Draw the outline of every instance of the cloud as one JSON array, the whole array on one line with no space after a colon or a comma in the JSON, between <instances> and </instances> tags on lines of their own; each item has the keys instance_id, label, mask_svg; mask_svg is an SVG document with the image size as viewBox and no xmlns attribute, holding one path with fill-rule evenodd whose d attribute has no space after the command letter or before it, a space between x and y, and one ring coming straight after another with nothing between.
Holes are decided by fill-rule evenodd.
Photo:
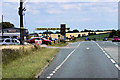
<instances>
[{"instance_id":1,"label":"cloud","mask_svg":"<svg viewBox=\"0 0 120 80\"><path fill-rule=\"evenodd\" d=\"M63 12L61 10L53 9L49 9L45 11L49 14L61 14Z\"/></svg>"},{"instance_id":2,"label":"cloud","mask_svg":"<svg viewBox=\"0 0 120 80\"><path fill-rule=\"evenodd\" d=\"M62 5L62 8L66 10L72 9L76 9L81 10L81 6L80 5L72 4L66 4Z\"/></svg>"},{"instance_id":3,"label":"cloud","mask_svg":"<svg viewBox=\"0 0 120 80\"><path fill-rule=\"evenodd\" d=\"M25 11L31 14L39 14L40 12L35 6L27 5L24 7L28 10Z\"/></svg>"},{"instance_id":4,"label":"cloud","mask_svg":"<svg viewBox=\"0 0 120 80\"><path fill-rule=\"evenodd\" d=\"M37 2L35 3L40 2L119 2L119 0L22 0L25 2ZM4 0L4 2L19 2L19 0Z\"/></svg>"}]
</instances>

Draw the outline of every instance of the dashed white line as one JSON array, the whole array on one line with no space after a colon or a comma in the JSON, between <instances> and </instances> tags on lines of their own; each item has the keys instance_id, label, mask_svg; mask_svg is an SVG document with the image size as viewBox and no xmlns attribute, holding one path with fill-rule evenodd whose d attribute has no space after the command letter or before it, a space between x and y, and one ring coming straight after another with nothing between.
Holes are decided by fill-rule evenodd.
<instances>
[{"instance_id":1,"label":"dashed white line","mask_svg":"<svg viewBox=\"0 0 120 80\"><path fill-rule=\"evenodd\" d=\"M107 56L108 58L112 58L108 55Z\"/></svg>"},{"instance_id":2,"label":"dashed white line","mask_svg":"<svg viewBox=\"0 0 120 80\"><path fill-rule=\"evenodd\" d=\"M57 72L55 71L51 72L53 73Z\"/></svg>"},{"instance_id":3,"label":"dashed white line","mask_svg":"<svg viewBox=\"0 0 120 80\"><path fill-rule=\"evenodd\" d=\"M107 57L108 58L109 58L112 63L116 65L114 66L119 70L120 70L120 66L109 56L99 44L95 42L96 44L103 52ZM94 41L93 40L93 42L94 42Z\"/></svg>"},{"instance_id":4,"label":"dashed white line","mask_svg":"<svg viewBox=\"0 0 120 80\"><path fill-rule=\"evenodd\" d=\"M111 63L116 63L113 59L109 59L113 62Z\"/></svg>"},{"instance_id":5,"label":"dashed white line","mask_svg":"<svg viewBox=\"0 0 120 80\"><path fill-rule=\"evenodd\" d=\"M54 75L52 74L51 72L50 76Z\"/></svg>"},{"instance_id":6,"label":"dashed white line","mask_svg":"<svg viewBox=\"0 0 120 80\"><path fill-rule=\"evenodd\" d=\"M48 79L52 77L48 76L47 79L48 77Z\"/></svg>"},{"instance_id":7,"label":"dashed white line","mask_svg":"<svg viewBox=\"0 0 120 80\"><path fill-rule=\"evenodd\" d=\"M50 78L54 75L52 74L55 74L58 69L65 63L68 59L75 51L79 46L81 44L79 43L77 47L69 54L59 66L57 66L55 70L53 70L51 74L48 74L50 75L46 78Z\"/></svg>"},{"instance_id":8,"label":"dashed white line","mask_svg":"<svg viewBox=\"0 0 120 80\"><path fill-rule=\"evenodd\" d=\"M88 50L91 48L86 48Z\"/></svg>"},{"instance_id":9,"label":"dashed white line","mask_svg":"<svg viewBox=\"0 0 120 80\"><path fill-rule=\"evenodd\" d=\"M119 69L117 70L120 70L120 66L117 64L114 65Z\"/></svg>"}]
</instances>

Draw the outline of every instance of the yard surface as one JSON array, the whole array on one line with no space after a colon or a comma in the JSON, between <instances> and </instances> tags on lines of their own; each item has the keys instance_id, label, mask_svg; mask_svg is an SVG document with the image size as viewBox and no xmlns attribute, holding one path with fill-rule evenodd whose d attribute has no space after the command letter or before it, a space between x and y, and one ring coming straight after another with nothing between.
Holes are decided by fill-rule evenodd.
<instances>
[{"instance_id":1,"label":"yard surface","mask_svg":"<svg viewBox=\"0 0 120 80\"><path fill-rule=\"evenodd\" d=\"M3 66L2 71L3 73L2 74L3 78L34 78L39 72L40 74L40 72L44 67L47 63L49 63L52 58L53 57L58 53L58 49L51 49L45 48L41 48L39 49L32 51L34 52L30 51L28 52L31 52L27 55L23 55L22 57L18 58L17 58L9 63L1 65Z\"/></svg>"}]
</instances>

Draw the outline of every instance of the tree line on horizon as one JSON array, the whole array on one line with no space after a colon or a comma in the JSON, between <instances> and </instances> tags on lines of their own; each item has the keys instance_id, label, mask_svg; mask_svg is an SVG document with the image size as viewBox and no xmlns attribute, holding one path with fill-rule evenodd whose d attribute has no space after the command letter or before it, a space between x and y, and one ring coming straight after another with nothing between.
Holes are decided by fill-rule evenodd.
<instances>
[{"instance_id":1,"label":"tree line on horizon","mask_svg":"<svg viewBox=\"0 0 120 80\"><path fill-rule=\"evenodd\" d=\"M96 35L96 32L111 31L110 35L109 33L109 38L113 38L111 37L116 36L120 37L120 30L113 30L115 29L111 30L91 30L85 29L81 31L77 30L79 29L73 29L75 30L70 30L65 33L73 33L86 32L90 32L88 33L89 37L91 35ZM0 26L3 26L3 29L8 28L16 27L14 26L15 25L9 22L2 22L1 21ZM42 33L39 34L53 34L60 33L60 31L56 31L55 33L51 31L46 32L48 31L46 31ZM36 34L37 34L37 33L36 32Z\"/></svg>"}]
</instances>

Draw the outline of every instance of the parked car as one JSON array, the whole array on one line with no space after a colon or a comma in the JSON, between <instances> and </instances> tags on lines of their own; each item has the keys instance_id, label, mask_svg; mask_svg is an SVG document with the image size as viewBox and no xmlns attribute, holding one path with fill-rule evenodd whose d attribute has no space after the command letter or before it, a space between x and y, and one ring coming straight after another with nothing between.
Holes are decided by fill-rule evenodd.
<instances>
[{"instance_id":1,"label":"parked car","mask_svg":"<svg viewBox=\"0 0 120 80\"><path fill-rule=\"evenodd\" d=\"M107 41L107 38L103 38L103 41Z\"/></svg>"},{"instance_id":2,"label":"parked car","mask_svg":"<svg viewBox=\"0 0 120 80\"><path fill-rule=\"evenodd\" d=\"M35 40L42 40L42 44L47 44L45 45L51 44L51 40L47 40L46 38L36 37L30 39L29 38L28 43L35 43Z\"/></svg>"},{"instance_id":3,"label":"parked car","mask_svg":"<svg viewBox=\"0 0 120 80\"><path fill-rule=\"evenodd\" d=\"M96 41L96 38L93 38L93 41Z\"/></svg>"},{"instance_id":4,"label":"parked car","mask_svg":"<svg viewBox=\"0 0 120 80\"><path fill-rule=\"evenodd\" d=\"M90 38L86 38L85 41L91 41L91 39Z\"/></svg>"},{"instance_id":5,"label":"parked car","mask_svg":"<svg viewBox=\"0 0 120 80\"><path fill-rule=\"evenodd\" d=\"M0 45L16 45L20 44L20 41L16 39L9 38L5 38L5 39L0 40Z\"/></svg>"},{"instance_id":6,"label":"parked car","mask_svg":"<svg viewBox=\"0 0 120 80\"><path fill-rule=\"evenodd\" d=\"M112 42L120 42L120 40L118 36L114 36L112 40Z\"/></svg>"}]
</instances>

